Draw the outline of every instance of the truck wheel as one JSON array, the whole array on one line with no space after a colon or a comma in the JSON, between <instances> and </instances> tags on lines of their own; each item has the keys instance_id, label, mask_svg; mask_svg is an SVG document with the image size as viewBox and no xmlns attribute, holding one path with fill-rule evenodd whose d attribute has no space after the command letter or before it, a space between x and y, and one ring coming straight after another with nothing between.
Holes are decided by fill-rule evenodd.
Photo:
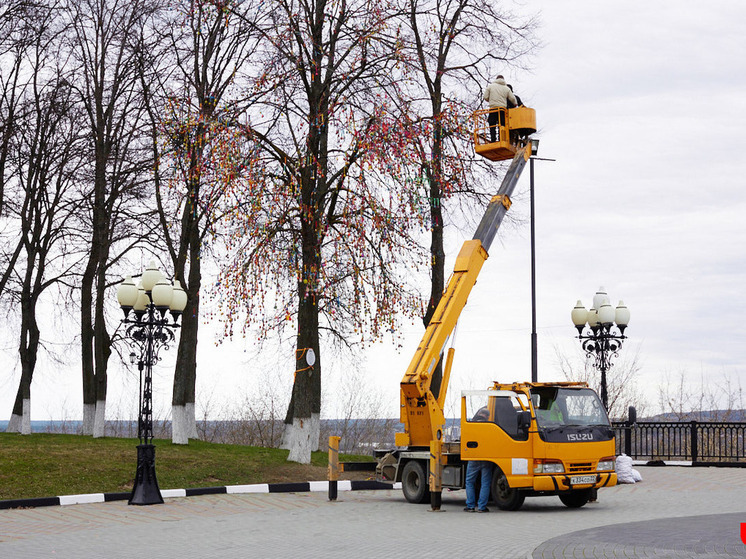
<instances>
[{"instance_id":1,"label":"truck wheel","mask_svg":"<svg viewBox=\"0 0 746 559\"><path fill-rule=\"evenodd\" d=\"M410 460L404 467L402 475L402 489L407 502L419 504L429 502L430 494L428 480L423 465L418 460Z\"/></svg>"},{"instance_id":2,"label":"truck wheel","mask_svg":"<svg viewBox=\"0 0 746 559\"><path fill-rule=\"evenodd\" d=\"M585 489L581 490L577 490L572 492L559 495L561 502L566 506L570 508L579 508L585 505L589 501L591 493L591 489Z\"/></svg>"},{"instance_id":3,"label":"truck wheel","mask_svg":"<svg viewBox=\"0 0 746 559\"><path fill-rule=\"evenodd\" d=\"M525 494L514 488L510 488L505 475L499 468L495 468L493 475L491 490L493 500L499 509L509 511L515 511L520 509L525 500Z\"/></svg>"}]
</instances>

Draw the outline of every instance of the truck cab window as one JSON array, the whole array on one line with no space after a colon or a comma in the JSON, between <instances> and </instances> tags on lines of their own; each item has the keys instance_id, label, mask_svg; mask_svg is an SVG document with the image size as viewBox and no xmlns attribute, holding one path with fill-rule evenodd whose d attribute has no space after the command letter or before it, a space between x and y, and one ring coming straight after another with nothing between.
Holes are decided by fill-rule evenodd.
<instances>
[{"instance_id":1,"label":"truck cab window","mask_svg":"<svg viewBox=\"0 0 746 559\"><path fill-rule=\"evenodd\" d=\"M467 396L467 417L469 422L488 422L496 424L512 438L516 440L526 440L528 436L528 428L530 421L530 412L523 410L517 396L494 396L484 393Z\"/></svg>"},{"instance_id":2,"label":"truck cab window","mask_svg":"<svg viewBox=\"0 0 746 559\"><path fill-rule=\"evenodd\" d=\"M551 387L540 387L532 390L531 399L539 427L576 426L588 426L609 425L609 420L596 393L590 389L579 389Z\"/></svg>"}]
</instances>

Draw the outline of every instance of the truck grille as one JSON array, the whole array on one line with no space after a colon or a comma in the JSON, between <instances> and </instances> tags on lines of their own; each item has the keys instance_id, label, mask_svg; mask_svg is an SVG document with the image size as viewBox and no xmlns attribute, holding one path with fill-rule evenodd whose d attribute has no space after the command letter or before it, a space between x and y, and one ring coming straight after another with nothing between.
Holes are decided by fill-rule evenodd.
<instances>
[{"instance_id":1,"label":"truck grille","mask_svg":"<svg viewBox=\"0 0 746 559\"><path fill-rule=\"evenodd\" d=\"M572 473L589 472L594 471L592 462L585 462L581 463L570 463L568 467L568 473Z\"/></svg>"}]
</instances>

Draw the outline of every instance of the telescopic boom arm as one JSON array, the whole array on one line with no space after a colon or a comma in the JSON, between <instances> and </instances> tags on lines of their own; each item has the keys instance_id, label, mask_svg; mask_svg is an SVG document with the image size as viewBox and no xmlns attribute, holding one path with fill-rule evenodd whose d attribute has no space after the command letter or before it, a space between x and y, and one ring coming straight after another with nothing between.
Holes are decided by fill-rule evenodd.
<instances>
[{"instance_id":1,"label":"telescopic boom arm","mask_svg":"<svg viewBox=\"0 0 746 559\"><path fill-rule=\"evenodd\" d=\"M516 153L497 193L491 200L477 229L473 239L465 242L455 262L454 271L401 383L401 421L405 426L405 432L397 434L396 446L428 447L431 440L440 439L445 425L443 410L454 352L453 348L449 349L441 381L433 384L433 374L439 361L448 338L452 333L485 261L488 257L488 251L500 225L511 204L510 197L532 150L529 143ZM437 384L435 395L430 388Z\"/></svg>"}]
</instances>

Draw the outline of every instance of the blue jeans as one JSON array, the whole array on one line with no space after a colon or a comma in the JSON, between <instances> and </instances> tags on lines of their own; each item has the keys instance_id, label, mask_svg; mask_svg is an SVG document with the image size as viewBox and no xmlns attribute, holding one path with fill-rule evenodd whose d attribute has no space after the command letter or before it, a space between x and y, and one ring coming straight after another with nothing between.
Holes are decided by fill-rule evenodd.
<instances>
[{"instance_id":1,"label":"blue jeans","mask_svg":"<svg viewBox=\"0 0 746 559\"><path fill-rule=\"evenodd\" d=\"M466 508L475 508L476 504L476 480L480 479L481 482L478 500L478 509L482 510L486 508L489 500L492 474L494 464L487 461L469 461L467 465L466 476Z\"/></svg>"}]
</instances>

